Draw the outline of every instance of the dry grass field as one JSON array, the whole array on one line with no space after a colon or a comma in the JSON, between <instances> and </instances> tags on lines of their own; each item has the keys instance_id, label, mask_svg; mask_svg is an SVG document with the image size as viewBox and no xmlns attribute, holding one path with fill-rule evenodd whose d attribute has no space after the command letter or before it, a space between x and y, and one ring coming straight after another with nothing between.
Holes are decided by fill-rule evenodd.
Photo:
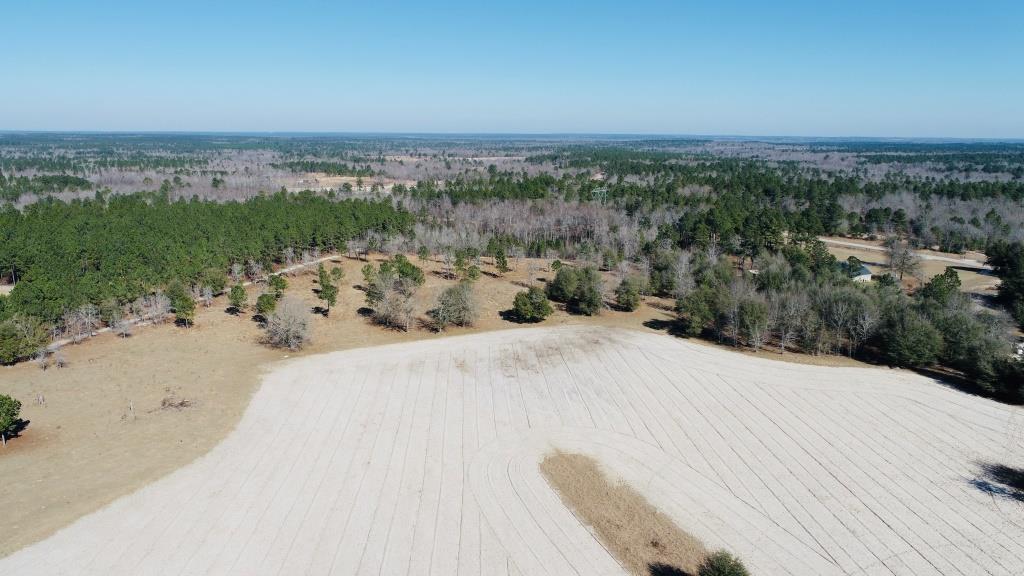
<instances>
[{"instance_id":1,"label":"dry grass field","mask_svg":"<svg viewBox=\"0 0 1024 576\"><path fill-rule=\"evenodd\" d=\"M609 478L595 459L585 455L556 450L544 457L540 467L543 475L578 519L593 529L604 546L634 575L667 574L674 570L694 575L708 552L699 540L679 529L668 517L661 513L629 485Z\"/></svg>"},{"instance_id":2,"label":"dry grass field","mask_svg":"<svg viewBox=\"0 0 1024 576\"><path fill-rule=\"evenodd\" d=\"M997 470L1024 470L1024 412L952 390L909 372L872 368L832 368L774 362L652 333L590 325L487 332L292 358L269 369L237 427L204 457L81 519L51 537L0 560L2 574L623 574L624 568L561 500L539 470L545 455L556 449L590 456L683 529L713 549L724 548L740 556L754 574L1020 574L1024 569L1024 500Z\"/></svg>"},{"instance_id":3,"label":"dry grass field","mask_svg":"<svg viewBox=\"0 0 1024 576\"><path fill-rule=\"evenodd\" d=\"M986 259L986 255L975 252L969 252L963 255L926 250L918 250L918 254L923 257L920 268L920 275L925 281L944 272L947 267L953 267L961 280L961 291L982 295L994 296L1000 280L990 271L980 266ZM881 274L887 271L887 261L882 242L860 239L852 240L844 238L824 238L830 253L840 260L845 260L851 256L855 256L867 265L873 274ZM919 279L905 277L905 282L912 287L919 285ZM863 248L852 245L863 245Z\"/></svg>"},{"instance_id":4,"label":"dry grass field","mask_svg":"<svg viewBox=\"0 0 1024 576\"><path fill-rule=\"evenodd\" d=\"M475 328L451 328L445 335L418 328L408 333L376 327L357 313L365 295L355 287L361 280L361 261L340 256L327 266L341 266L347 271L338 303L329 318L313 315L312 343L299 354L270 349L258 343L263 333L249 312L235 317L226 313L227 299L219 297L209 309L200 307L196 326L187 330L167 324L138 328L133 336L122 340L109 332L63 350L69 367L43 371L32 362L0 367L0 391L22 401L22 416L30 424L0 452L0 476L17 479L0 489L0 510L4 511L5 529L0 531L0 557L47 536L76 519L175 470L209 451L235 427L259 383L261 374L277 361L299 355L518 327L500 316L528 280L525 260L505 277L482 276L477 289L483 313ZM644 321L671 317L664 309L648 305L631 314L609 310L597 318L571 316L559 310L544 325L582 324L643 328ZM422 321L442 290L454 282L440 278L441 264L430 262L423 265L430 273L416 300L416 312ZM291 276L288 293L303 297L311 308L319 303L313 293L315 274ZM260 288L249 287L249 302L253 304ZM537 261L535 281L547 274ZM651 299L650 304L667 305Z\"/></svg>"}]
</instances>

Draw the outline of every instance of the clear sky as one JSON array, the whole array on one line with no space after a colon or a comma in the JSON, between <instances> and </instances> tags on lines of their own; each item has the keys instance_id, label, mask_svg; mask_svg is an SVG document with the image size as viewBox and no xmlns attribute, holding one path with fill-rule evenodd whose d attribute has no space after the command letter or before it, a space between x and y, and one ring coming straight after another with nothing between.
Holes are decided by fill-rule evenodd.
<instances>
[{"instance_id":1,"label":"clear sky","mask_svg":"<svg viewBox=\"0 0 1024 576\"><path fill-rule=\"evenodd\" d=\"M0 0L0 130L461 132L600 133L1024 138L1024 1L710 1L704 2L519 0L514 2L248 1L88 1Z\"/></svg>"}]
</instances>

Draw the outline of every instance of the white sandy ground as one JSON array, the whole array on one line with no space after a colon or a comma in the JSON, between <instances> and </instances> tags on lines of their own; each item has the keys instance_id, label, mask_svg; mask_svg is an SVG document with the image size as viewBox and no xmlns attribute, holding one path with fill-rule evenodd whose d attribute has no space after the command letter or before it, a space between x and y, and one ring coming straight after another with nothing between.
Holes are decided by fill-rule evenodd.
<instances>
[{"instance_id":1,"label":"white sandy ground","mask_svg":"<svg viewBox=\"0 0 1024 576\"><path fill-rule=\"evenodd\" d=\"M576 327L509 331L340 352L287 362L267 376L237 429L204 458L80 520L50 538L0 560L0 574L212 574L387 574L588 575L622 574L622 569L544 481L536 464L551 447L591 454L711 548L725 547L740 555L755 574L960 574L1024 574L1024 503L980 490L982 462L1024 468L1024 411L948 389L911 373L882 369L827 368L773 362L642 332Z\"/></svg>"}]
</instances>

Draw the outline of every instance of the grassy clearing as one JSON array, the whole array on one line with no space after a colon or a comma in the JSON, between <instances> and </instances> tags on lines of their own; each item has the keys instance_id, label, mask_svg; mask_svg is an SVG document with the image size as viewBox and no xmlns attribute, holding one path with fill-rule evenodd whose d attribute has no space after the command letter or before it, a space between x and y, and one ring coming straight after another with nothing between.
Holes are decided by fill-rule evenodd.
<instances>
[{"instance_id":1,"label":"grassy clearing","mask_svg":"<svg viewBox=\"0 0 1024 576\"><path fill-rule=\"evenodd\" d=\"M542 473L574 514L593 529L602 543L628 571L636 575L669 574L697 574L700 565L708 555L708 551L700 540L682 530L631 487L621 482L612 482L604 473L596 460L586 455L557 451L546 456L540 466Z\"/></svg>"}]
</instances>

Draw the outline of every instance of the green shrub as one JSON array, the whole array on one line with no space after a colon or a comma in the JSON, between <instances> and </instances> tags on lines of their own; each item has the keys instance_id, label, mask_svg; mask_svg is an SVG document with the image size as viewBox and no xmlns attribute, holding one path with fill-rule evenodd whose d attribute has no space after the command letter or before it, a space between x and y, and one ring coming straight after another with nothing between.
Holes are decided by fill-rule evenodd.
<instances>
[{"instance_id":1,"label":"green shrub","mask_svg":"<svg viewBox=\"0 0 1024 576\"><path fill-rule=\"evenodd\" d=\"M640 280L631 277L623 279L615 290L615 299L618 306L627 311L635 311L639 306L641 301L640 288Z\"/></svg>"},{"instance_id":2,"label":"green shrub","mask_svg":"<svg viewBox=\"0 0 1024 576\"><path fill-rule=\"evenodd\" d=\"M749 572L739 559L724 551L718 551L709 555L700 565L697 572L698 576L749 576Z\"/></svg>"},{"instance_id":3,"label":"green shrub","mask_svg":"<svg viewBox=\"0 0 1024 576\"><path fill-rule=\"evenodd\" d=\"M547 296L552 300L568 304L575 294L579 283L579 274L575 269L564 266L559 266L555 278L548 282L547 287Z\"/></svg>"},{"instance_id":4,"label":"green shrub","mask_svg":"<svg viewBox=\"0 0 1024 576\"><path fill-rule=\"evenodd\" d=\"M19 415L21 407L21 402L7 395L0 394L0 436L5 446L7 437L13 430L19 421Z\"/></svg>"},{"instance_id":5,"label":"green shrub","mask_svg":"<svg viewBox=\"0 0 1024 576\"><path fill-rule=\"evenodd\" d=\"M513 312L517 319L522 322L538 322L542 321L551 314L553 310L544 291L537 286L531 286L528 290L519 292L515 297L513 304Z\"/></svg>"},{"instance_id":6,"label":"green shrub","mask_svg":"<svg viewBox=\"0 0 1024 576\"><path fill-rule=\"evenodd\" d=\"M912 367L920 367L932 364L936 361L942 349L942 337L938 330L924 317L912 308L903 307L898 309L884 322L879 334L882 349L887 361L897 366Z\"/></svg>"},{"instance_id":7,"label":"green shrub","mask_svg":"<svg viewBox=\"0 0 1024 576\"><path fill-rule=\"evenodd\" d=\"M228 297L231 308L239 312L245 309L247 305L247 293L244 287L240 284L236 284L230 289Z\"/></svg>"},{"instance_id":8,"label":"green shrub","mask_svg":"<svg viewBox=\"0 0 1024 576\"><path fill-rule=\"evenodd\" d=\"M277 297L272 293L264 293L257 298L256 305L256 313L264 318L268 318L270 314L274 311L277 301Z\"/></svg>"},{"instance_id":9,"label":"green shrub","mask_svg":"<svg viewBox=\"0 0 1024 576\"><path fill-rule=\"evenodd\" d=\"M283 294L284 290L286 290L288 285L287 279L279 274L270 276L268 280L268 284L273 291L276 298L280 298Z\"/></svg>"}]
</instances>

